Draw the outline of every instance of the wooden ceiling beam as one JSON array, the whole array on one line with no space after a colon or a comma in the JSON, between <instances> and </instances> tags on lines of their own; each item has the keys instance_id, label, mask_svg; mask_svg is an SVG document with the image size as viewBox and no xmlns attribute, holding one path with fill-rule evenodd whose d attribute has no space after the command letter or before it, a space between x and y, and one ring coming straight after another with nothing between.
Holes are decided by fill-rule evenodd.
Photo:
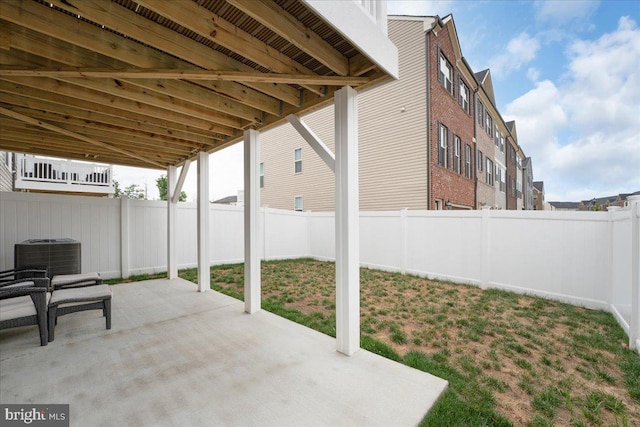
<instances>
[{"instance_id":1,"label":"wooden ceiling beam","mask_svg":"<svg viewBox=\"0 0 640 427\"><path fill-rule=\"evenodd\" d=\"M67 152L84 153L86 157L91 157L95 155L103 157L114 155L113 151L101 147L91 146L82 143L76 140L35 126L10 119L4 117L0 117L0 129L2 129L2 137L6 139L10 138L14 141L33 145L37 144L58 149L65 153ZM177 155L160 151L152 147L141 147L139 152L145 155L150 160L154 160L159 163L164 164L170 163ZM121 142L116 140L113 144L115 148L126 149L130 144ZM190 152L186 151L181 155L190 155Z\"/></svg>"},{"instance_id":2,"label":"wooden ceiling beam","mask_svg":"<svg viewBox=\"0 0 640 427\"><path fill-rule=\"evenodd\" d=\"M134 101L118 96L112 96L103 92L95 91L56 80L43 78L17 78L3 77L2 79L8 82L37 89L78 99L80 101L88 101L95 104L114 107L124 111L144 114L170 121L176 121L200 129L213 132L224 135L231 136L236 134L232 128L218 125L212 122L152 105ZM100 108L93 111L102 111Z\"/></svg>"},{"instance_id":3,"label":"wooden ceiling beam","mask_svg":"<svg viewBox=\"0 0 640 427\"><path fill-rule=\"evenodd\" d=\"M125 117L112 116L88 110L59 105L45 101L33 99L8 93L2 92L0 99L5 107L32 117L50 121L74 123L99 124L142 132L153 135L159 135L171 139L176 138L183 141L189 141L194 144L204 146L213 144L214 138L193 133L184 132L179 130L173 130L153 124L149 124Z\"/></svg>"},{"instance_id":4,"label":"wooden ceiling beam","mask_svg":"<svg viewBox=\"0 0 640 427\"><path fill-rule=\"evenodd\" d=\"M147 125L156 127L164 130L164 134L171 136L174 132L181 132L203 138L221 139L222 135L201 129L188 126L161 118L131 112L109 106L77 99L63 95L32 88L0 80L0 93L2 93L2 100L9 103L35 109L42 109L63 114L68 114L78 117L85 117L74 112L80 110L90 116L97 115L103 115L111 119L118 119L134 121L138 127Z\"/></svg>"},{"instance_id":5,"label":"wooden ceiling beam","mask_svg":"<svg viewBox=\"0 0 640 427\"><path fill-rule=\"evenodd\" d=\"M75 78L113 78L129 80L139 79L184 80L213 80L247 82L283 83L290 84L313 84L335 86L357 86L368 83L370 79L366 77L306 75L302 74L285 74L250 72L221 71L211 70L150 69L74 68L19 68L14 67L0 67L0 76L24 77Z\"/></svg>"},{"instance_id":6,"label":"wooden ceiling beam","mask_svg":"<svg viewBox=\"0 0 640 427\"><path fill-rule=\"evenodd\" d=\"M113 126L95 122L78 119L72 117L66 116L18 107L8 107L0 103L0 106L4 107L12 111L56 125L68 130L77 132L86 135L94 135L98 137L102 135L116 135L120 138L131 138L131 142L140 141L143 143L160 149L180 153L186 150L205 150L213 146L213 141L210 140L202 143L195 143L192 141L182 140L157 134L143 132L126 128ZM107 142L104 138L102 142Z\"/></svg>"},{"instance_id":7,"label":"wooden ceiling beam","mask_svg":"<svg viewBox=\"0 0 640 427\"><path fill-rule=\"evenodd\" d=\"M321 62L337 74L344 76L348 75L349 71L348 60L314 32L285 11L275 3L269 0L255 0L251 1L239 0L226 0L231 4L274 32Z\"/></svg>"},{"instance_id":8,"label":"wooden ceiling beam","mask_svg":"<svg viewBox=\"0 0 640 427\"><path fill-rule=\"evenodd\" d=\"M102 2L98 0L50 0L51 3L60 8L83 17L148 45L206 69L215 69L245 71L255 71L254 69L208 47L186 37L180 36L175 32L138 15L134 12L111 2ZM295 106L299 104L299 91L287 85L252 83L250 87ZM101 31L96 27L95 31Z\"/></svg>"},{"instance_id":9,"label":"wooden ceiling beam","mask_svg":"<svg viewBox=\"0 0 640 427\"><path fill-rule=\"evenodd\" d=\"M146 164L150 164L161 167L165 167L166 165L161 164L127 150L123 150L102 142L61 128L44 122L12 111L2 107L0 107L0 114L10 117L23 122L38 126L45 129L94 145L109 149L111 150L128 156L140 160Z\"/></svg>"}]
</instances>

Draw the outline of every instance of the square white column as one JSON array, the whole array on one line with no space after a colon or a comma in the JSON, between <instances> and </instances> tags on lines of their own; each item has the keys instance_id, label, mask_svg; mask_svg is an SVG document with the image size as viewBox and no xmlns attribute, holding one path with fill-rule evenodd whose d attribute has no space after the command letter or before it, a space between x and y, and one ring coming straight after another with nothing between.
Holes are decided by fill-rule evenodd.
<instances>
[{"instance_id":1,"label":"square white column","mask_svg":"<svg viewBox=\"0 0 640 427\"><path fill-rule=\"evenodd\" d=\"M259 174L259 132L247 129L244 133L244 248L245 252L244 281L245 313L255 313L261 309L261 279L259 245L259 221L260 199Z\"/></svg>"},{"instance_id":2,"label":"square white column","mask_svg":"<svg viewBox=\"0 0 640 427\"><path fill-rule=\"evenodd\" d=\"M176 225L177 203L173 202L173 193L174 193L177 181L177 168L174 166L167 166L167 206L168 210L167 215L167 275L168 279L173 279L178 277L177 271L178 271L177 267L176 250L175 251L176 242L175 238L176 234L175 229Z\"/></svg>"},{"instance_id":3,"label":"square white column","mask_svg":"<svg viewBox=\"0 0 640 427\"><path fill-rule=\"evenodd\" d=\"M197 156L198 163L197 170L197 217L198 263L198 292L204 292L210 289L210 250L209 246L210 234L209 184L209 154L204 152L199 152Z\"/></svg>"},{"instance_id":4,"label":"square white column","mask_svg":"<svg viewBox=\"0 0 640 427\"><path fill-rule=\"evenodd\" d=\"M336 329L337 351L352 356L360 347L359 240L359 196L358 163L357 91L347 86L335 92L335 168L336 202L335 224L336 242Z\"/></svg>"}]
</instances>

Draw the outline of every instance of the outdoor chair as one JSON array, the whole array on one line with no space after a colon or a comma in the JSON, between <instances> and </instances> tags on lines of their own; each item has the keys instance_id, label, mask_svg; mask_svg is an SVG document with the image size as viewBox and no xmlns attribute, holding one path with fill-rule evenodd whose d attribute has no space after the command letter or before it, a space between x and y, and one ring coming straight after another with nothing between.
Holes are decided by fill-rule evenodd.
<instances>
[{"instance_id":1,"label":"outdoor chair","mask_svg":"<svg viewBox=\"0 0 640 427\"><path fill-rule=\"evenodd\" d=\"M31 278L33 277L44 278L48 277L48 267L44 266L23 266L23 267L11 269L10 270L0 271L0 284L21 279Z\"/></svg>"},{"instance_id":2,"label":"outdoor chair","mask_svg":"<svg viewBox=\"0 0 640 427\"><path fill-rule=\"evenodd\" d=\"M45 277L33 277L35 278L22 279L7 281L0 283L0 330L15 327L31 325L39 325L40 343L43 347L48 344L47 317L47 306L50 299L51 295L48 291L49 279Z\"/></svg>"},{"instance_id":3,"label":"outdoor chair","mask_svg":"<svg viewBox=\"0 0 640 427\"><path fill-rule=\"evenodd\" d=\"M55 337L55 329L58 317L64 315L82 311L101 309L106 320L106 329L111 329L111 306L112 292L110 287L103 283L98 273L87 273L83 274L63 275L54 276L51 281L52 296L48 304L48 340L53 341Z\"/></svg>"}]
</instances>

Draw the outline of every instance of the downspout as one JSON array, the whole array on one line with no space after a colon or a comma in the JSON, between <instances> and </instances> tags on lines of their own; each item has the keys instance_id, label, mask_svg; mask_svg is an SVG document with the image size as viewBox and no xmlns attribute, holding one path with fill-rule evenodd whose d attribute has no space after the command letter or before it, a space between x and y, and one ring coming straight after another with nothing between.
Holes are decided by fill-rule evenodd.
<instances>
[{"instance_id":1,"label":"downspout","mask_svg":"<svg viewBox=\"0 0 640 427\"><path fill-rule=\"evenodd\" d=\"M478 178L477 174L478 166L477 162L478 158L478 151L477 144L478 146L477 137L477 113L476 109L477 105L477 100L476 98L478 90L478 86L476 84L476 88L473 93L473 106L472 111L473 111L474 137L474 164L476 165L474 169L474 199L475 209L479 208L478 207L478 199L477 195L478 191Z\"/></svg>"}]
</instances>

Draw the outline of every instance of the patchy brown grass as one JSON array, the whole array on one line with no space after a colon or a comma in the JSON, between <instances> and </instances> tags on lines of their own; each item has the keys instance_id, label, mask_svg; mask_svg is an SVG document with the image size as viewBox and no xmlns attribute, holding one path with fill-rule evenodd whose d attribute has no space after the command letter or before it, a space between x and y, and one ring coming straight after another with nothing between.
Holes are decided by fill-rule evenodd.
<instances>
[{"instance_id":1,"label":"patchy brown grass","mask_svg":"<svg viewBox=\"0 0 640 427\"><path fill-rule=\"evenodd\" d=\"M473 381L487 393L496 411L516 426L561 425L616 425L640 426L640 396L630 396L621 362L630 352L627 348L626 336L610 314L581 308L543 299L496 290L487 290L393 273L361 269L361 324L362 332L389 346L403 358L408 352L417 351L429 356L437 355L441 363L456 370L468 381ZM262 300L332 323L335 318L335 287L334 264L310 260L299 260L262 263ZM212 267L212 287L235 296L243 295L243 265Z\"/></svg>"}]
</instances>

